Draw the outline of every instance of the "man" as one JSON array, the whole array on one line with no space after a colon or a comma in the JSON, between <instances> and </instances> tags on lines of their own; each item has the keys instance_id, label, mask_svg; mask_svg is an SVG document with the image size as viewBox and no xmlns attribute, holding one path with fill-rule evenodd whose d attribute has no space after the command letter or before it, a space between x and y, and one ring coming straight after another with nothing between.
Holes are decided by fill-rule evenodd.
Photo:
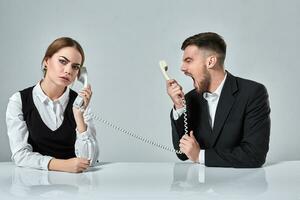
<instances>
[{"instance_id":1,"label":"man","mask_svg":"<svg viewBox=\"0 0 300 200\"><path fill-rule=\"evenodd\" d=\"M269 147L270 125L270 110L267 90L262 84L234 76L224 69L224 62L226 54L226 44L222 37L215 33L209 32L197 34L188 38L183 42L181 49L184 51L183 58L183 63L181 69L185 75L189 76L193 79L195 89L184 95L182 88L175 80L171 80L167 81L167 91L174 104L171 114L172 136L174 148L181 151L184 154L177 154L178 158L182 160L188 160L201 163L207 166L222 167L251 168L260 167L264 164ZM184 134L184 111L186 107L187 113L187 118L188 134ZM184 104L183 97L185 98L186 104Z\"/></svg>"}]
</instances>

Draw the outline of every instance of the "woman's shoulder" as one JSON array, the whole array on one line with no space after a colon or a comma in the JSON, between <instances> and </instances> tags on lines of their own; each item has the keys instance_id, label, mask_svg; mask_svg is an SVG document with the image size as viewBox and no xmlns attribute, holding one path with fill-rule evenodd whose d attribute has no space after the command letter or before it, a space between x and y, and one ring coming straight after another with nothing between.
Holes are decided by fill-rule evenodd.
<instances>
[{"instance_id":1,"label":"woman's shoulder","mask_svg":"<svg viewBox=\"0 0 300 200\"><path fill-rule=\"evenodd\" d=\"M28 87L24 89L18 91L12 94L9 98L9 102L21 103L21 93L23 93L23 94L31 92L34 86L30 86L32 87Z\"/></svg>"},{"instance_id":2,"label":"woman's shoulder","mask_svg":"<svg viewBox=\"0 0 300 200\"><path fill-rule=\"evenodd\" d=\"M21 96L20 91L18 91L16 92L9 97L9 101L20 101L21 100Z\"/></svg>"},{"instance_id":3,"label":"woman's shoulder","mask_svg":"<svg viewBox=\"0 0 300 200\"><path fill-rule=\"evenodd\" d=\"M19 93L31 93L33 89L35 86L31 86L29 87L28 87L19 91Z\"/></svg>"}]
</instances>

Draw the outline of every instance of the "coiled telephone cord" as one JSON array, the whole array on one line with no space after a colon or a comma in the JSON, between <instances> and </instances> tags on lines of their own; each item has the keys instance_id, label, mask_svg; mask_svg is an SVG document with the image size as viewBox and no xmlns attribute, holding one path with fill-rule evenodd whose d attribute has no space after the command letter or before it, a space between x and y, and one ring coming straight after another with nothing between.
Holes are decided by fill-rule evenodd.
<instances>
[{"instance_id":1,"label":"coiled telephone cord","mask_svg":"<svg viewBox=\"0 0 300 200\"><path fill-rule=\"evenodd\" d=\"M120 127L108 121L93 113L90 113L90 116L94 119L114 129L118 131L126 134L143 142L157 147L162 149L168 151L178 154L182 154L184 153L179 150L177 150L175 149L151 140L136 134L130 131ZM185 101L183 98L184 110L183 116L184 118L184 131L186 135L188 132L187 120L186 107Z\"/></svg>"}]
</instances>

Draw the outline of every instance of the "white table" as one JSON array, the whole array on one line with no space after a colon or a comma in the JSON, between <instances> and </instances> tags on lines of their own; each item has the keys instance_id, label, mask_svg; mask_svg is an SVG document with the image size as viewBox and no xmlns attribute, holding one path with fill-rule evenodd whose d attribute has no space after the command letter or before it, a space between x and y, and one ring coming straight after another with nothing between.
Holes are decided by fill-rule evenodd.
<instances>
[{"instance_id":1,"label":"white table","mask_svg":"<svg viewBox=\"0 0 300 200\"><path fill-rule=\"evenodd\" d=\"M291 161L273 164L268 164L262 168L254 169L210 168L197 164L188 163L184 162L180 163L102 163L100 166L93 168L86 172L78 174L59 172L37 170L26 168L16 167L13 163L7 162L0 163L0 199L52 199L61 200L70 199L74 200L79 199L174 199L182 199L186 200L193 199L201 200L210 199L286 199L288 200L293 199L300 200L300 161Z\"/></svg>"}]
</instances>

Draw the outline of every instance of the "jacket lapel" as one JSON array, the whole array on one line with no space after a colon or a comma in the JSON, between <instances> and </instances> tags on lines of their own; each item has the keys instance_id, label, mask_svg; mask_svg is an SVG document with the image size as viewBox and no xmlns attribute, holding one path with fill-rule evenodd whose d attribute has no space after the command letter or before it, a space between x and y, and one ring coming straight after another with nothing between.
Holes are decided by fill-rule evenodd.
<instances>
[{"instance_id":1,"label":"jacket lapel","mask_svg":"<svg viewBox=\"0 0 300 200\"><path fill-rule=\"evenodd\" d=\"M211 146L214 146L216 141L220 134L226 120L229 114L235 100L235 98L234 94L238 89L236 81L234 76L227 72L227 77L223 87L216 111L214 123L213 132L211 139Z\"/></svg>"}]
</instances>

